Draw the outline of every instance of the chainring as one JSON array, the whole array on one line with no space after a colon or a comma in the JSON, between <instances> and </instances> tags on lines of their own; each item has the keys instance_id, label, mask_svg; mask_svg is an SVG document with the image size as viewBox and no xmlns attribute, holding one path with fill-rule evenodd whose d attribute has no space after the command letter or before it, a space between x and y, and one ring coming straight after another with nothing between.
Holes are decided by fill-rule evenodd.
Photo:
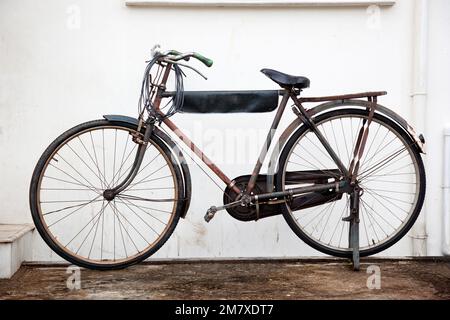
<instances>
[{"instance_id":1,"label":"chainring","mask_svg":"<svg viewBox=\"0 0 450 320\"><path fill-rule=\"evenodd\" d=\"M259 207L259 213L255 205L243 206L238 206L226 209L229 214L234 218L241 221L254 221L263 218L275 215L281 214L281 210L278 209L278 205L261 204ZM269 192L266 189L266 176L260 175L254 188L250 195L256 195L265 193ZM225 205L238 200L241 195L236 193L232 188L227 187L224 192L223 201ZM246 190L250 177L251 176L241 176L234 179L236 186L241 190Z\"/></svg>"}]
</instances>

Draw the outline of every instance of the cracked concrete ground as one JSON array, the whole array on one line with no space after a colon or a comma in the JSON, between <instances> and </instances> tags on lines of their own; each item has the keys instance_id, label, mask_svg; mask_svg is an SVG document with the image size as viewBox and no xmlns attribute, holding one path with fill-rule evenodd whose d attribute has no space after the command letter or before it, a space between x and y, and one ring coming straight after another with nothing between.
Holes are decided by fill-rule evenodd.
<instances>
[{"instance_id":1,"label":"cracked concrete ground","mask_svg":"<svg viewBox=\"0 0 450 320\"><path fill-rule=\"evenodd\" d=\"M31 265L23 266L13 278L8 280L0 280L0 299L322 299L450 299L450 260L363 260L360 272L354 272L346 261L329 259L317 261L313 260L210 261L158 262L142 264L118 271L96 271L81 269L81 290L69 290L66 283L69 276L66 266L59 265L47 266ZM381 276L381 288L370 290L367 286L368 278L373 274L368 274L367 270L370 265L380 266Z\"/></svg>"}]
</instances>

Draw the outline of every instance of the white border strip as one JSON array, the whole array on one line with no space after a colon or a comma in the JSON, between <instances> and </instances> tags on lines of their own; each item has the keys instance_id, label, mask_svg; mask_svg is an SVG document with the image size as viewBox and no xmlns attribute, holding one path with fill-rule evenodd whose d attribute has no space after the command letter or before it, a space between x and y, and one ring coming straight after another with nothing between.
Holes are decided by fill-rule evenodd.
<instances>
[{"instance_id":1,"label":"white border strip","mask_svg":"<svg viewBox=\"0 0 450 320\"><path fill-rule=\"evenodd\" d=\"M148 0L144 1L125 1L126 6L143 7L147 6L154 7L327 7L366 6L374 5L383 6L393 6L396 2L396 0L386 1L378 1L362 0L358 1L344 0L318 0L314 1L298 0L285 0L275 1L253 0L247 1L225 0L221 1L209 0Z\"/></svg>"}]
</instances>

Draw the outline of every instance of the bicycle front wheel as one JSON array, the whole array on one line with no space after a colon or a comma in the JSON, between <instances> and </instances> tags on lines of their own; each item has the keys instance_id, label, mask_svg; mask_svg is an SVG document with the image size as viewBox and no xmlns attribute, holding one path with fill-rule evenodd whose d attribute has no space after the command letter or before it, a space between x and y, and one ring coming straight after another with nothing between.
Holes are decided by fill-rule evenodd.
<instances>
[{"instance_id":1,"label":"bicycle front wheel","mask_svg":"<svg viewBox=\"0 0 450 320\"><path fill-rule=\"evenodd\" d=\"M425 172L420 153L415 143L398 124L379 114L375 114L369 133L364 153L361 159L357 182L363 191L360 200L360 256L373 255L390 247L402 238L413 225L422 207L425 194ZM324 253L340 257L351 257L352 251L349 245L349 223L341 219L350 215L349 194L330 196L312 208L305 205L304 209L292 208L289 202L282 206L283 214L290 227L301 239L314 248ZM278 191L295 186L285 178L291 172L321 172L335 180L341 179L338 168L316 136L308 127L302 125L289 140L280 157L278 176ZM368 111L353 109L341 109L319 115L314 120L318 128L347 168L350 164L359 131L364 121L368 119Z\"/></svg>"},{"instance_id":2,"label":"bicycle front wheel","mask_svg":"<svg viewBox=\"0 0 450 320\"><path fill-rule=\"evenodd\" d=\"M134 125L122 123L112 123L106 120L96 120L79 125L69 130L56 139L46 150L41 157L34 171L30 188L30 205L33 219L37 229L47 244L61 257L79 266L95 269L117 269L142 261L157 251L171 235L180 217L182 181L182 175L178 165L172 159L170 151L161 139L152 134L139 172L131 184L113 199L106 200L102 192L118 185L130 172L138 146L132 140L132 135L138 129Z\"/></svg>"}]
</instances>

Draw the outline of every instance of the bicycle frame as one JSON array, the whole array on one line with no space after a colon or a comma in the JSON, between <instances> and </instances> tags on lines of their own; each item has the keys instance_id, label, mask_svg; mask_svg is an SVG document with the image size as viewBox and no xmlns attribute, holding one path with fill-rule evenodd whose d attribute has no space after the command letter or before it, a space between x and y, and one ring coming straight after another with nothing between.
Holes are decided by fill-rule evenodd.
<instances>
[{"instance_id":1,"label":"bicycle frame","mask_svg":"<svg viewBox=\"0 0 450 320\"><path fill-rule=\"evenodd\" d=\"M209 67L213 61L196 53L181 53L173 50L166 53L154 52L145 70L138 106L138 119L121 115L103 115L104 120L89 121L76 126L59 136L43 153L34 170L30 185L30 207L36 227L45 242L60 256L80 266L98 269L117 269L142 261L154 253L169 239L180 218L185 218L191 201L191 175L176 135L226 186L221 205L208 208L203 220L210 222L218 211L226 210L231 217L241 221L252 221L282 215L294 233L312 247L324 253L340 257L351 258L355 270L359 269L359 257L379 253L400 240L413 225L425 200L426 180L422 158L424 139L422 135L417 136L405 120L387 108L377 104L377 98L387 92L373 92L325 97L300 97L301 89L309 87L309 78L288 75L272 69L262 69L263 73L280 86L282 90L246 91L195 91L183 93L183 71L180 66L191 67L177 62L194 57ZM273 112L278 105L261 151L251 174L237 177L232 180L197 147L172 121L170 116L182 111L196 113ZM277 138L275 147L271 145L290 99L295 119ZM167 91L166 84L173 69L176 92ZM267 173L261 174L261 169L270 149L271 154ZM67 220L56 228L50 227L76 213L75 220ZM325 102L308 110L302 105L314 102ZM360 230L366 234L360 244ZM392 210L403 210L399 217ZM348 242L342 236L348 233Z\"/></svg>"},{"instance_id":2,"label":"bicycle frame","mask_svg":"<svg viewBox=\"0 0 450 320\"><path fill-rule=\"evenodd\" d=\"M354 186L359 167L359 160L364 150L367 139L369 127L377 104L377 96L387 94L383 92L372 92L350 95L315 98L298 98L300 91L292 88L283 88L279 93L282 97L264 144L249 180L246 190L242 190L211 160L168 118L164 118L164 114L160 109L160 104L165 95L166 84L172 69L172 63L166 63L161 82L158 87L153 104L156 113L162 117L162 122L228 187L233 189L237 194L243 194L249 197L248 201L257 200L279 198L332 189L337 190L348 190L350 184ZM343 178L342 180L331 183L288 189L284 191L274 192L255 196L251 196L263 164L273 140L274 135L290 98L295 104L293 111L315 134L337 166ZM359 133L350 168L346 167L318 128L302 103L307 102L313 102L339 100L360 98L367 97L370 103L368 108L369 118L364 121ZM115 188L104 193L118 194L130 184L140 166L145 150L141 145L136 156L136 160L130 173L126 179ZM148 120L143 142L136 137L135 142L145 145L154 124ZM139 126L144 125L141 118Z\"/></svg>"}]
</instances>

